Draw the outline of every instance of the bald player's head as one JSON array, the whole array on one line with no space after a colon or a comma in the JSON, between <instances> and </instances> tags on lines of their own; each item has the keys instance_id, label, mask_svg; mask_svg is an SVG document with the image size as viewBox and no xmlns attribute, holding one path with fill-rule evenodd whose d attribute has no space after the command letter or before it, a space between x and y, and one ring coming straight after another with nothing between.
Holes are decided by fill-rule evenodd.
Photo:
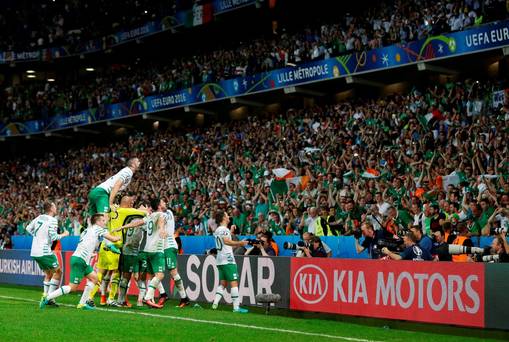
<instances>
[{"instance_id":1,"label":"bald player's head","mask_svg":"<svg viewBox=\"0 0 509 342\"><path fill-rule=\"evenodd\" d=\"M121 198L120 207L125 208L132 208L134 204L134 196L124 196Z\"/></svg>"}]
</instances>

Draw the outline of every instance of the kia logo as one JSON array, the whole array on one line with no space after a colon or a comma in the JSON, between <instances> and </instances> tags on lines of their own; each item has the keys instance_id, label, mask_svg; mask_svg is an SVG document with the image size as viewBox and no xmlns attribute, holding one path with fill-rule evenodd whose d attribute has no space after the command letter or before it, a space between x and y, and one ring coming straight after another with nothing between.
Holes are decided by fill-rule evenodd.
<instances>
[{"instance_id":1,"label":"kia logo","mask_svg":"<svg viewBox=\"0 0 509 342\"><path fill-rule=\"evenodd\" d=\"M294 276L293 283L293 289L299 299L306 304L316 304L323 300L328 290L328 281L325 272L319 267L315 265L304 265L297 270Z\"/></svg>"}]
</instances>

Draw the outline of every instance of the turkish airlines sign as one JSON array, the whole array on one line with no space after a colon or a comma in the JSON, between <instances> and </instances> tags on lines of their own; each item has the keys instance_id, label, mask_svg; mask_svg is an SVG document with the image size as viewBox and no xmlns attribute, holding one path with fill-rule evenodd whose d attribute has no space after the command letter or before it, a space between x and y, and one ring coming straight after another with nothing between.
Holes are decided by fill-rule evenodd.
<instances>
[{"instance_id":1,"label":"turkish airlines sign","mask_svg":"<svg viewBox=\"0 0 509 342\"><path fill-rule=\"evenodd\" d=\"M484 326L484 265L468 263L440 263L409 261L388 262L373 260L291 258L290 308L298 310L417 321L435 323L482 327Z\"/></svg>"}]
</instances>

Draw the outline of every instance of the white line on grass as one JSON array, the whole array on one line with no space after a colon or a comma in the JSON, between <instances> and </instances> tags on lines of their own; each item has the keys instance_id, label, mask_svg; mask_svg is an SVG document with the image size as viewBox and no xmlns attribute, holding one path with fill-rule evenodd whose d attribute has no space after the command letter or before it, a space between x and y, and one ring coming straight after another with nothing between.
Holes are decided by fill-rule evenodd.
<instances>
[{"instance_id":1,"label":"white line on grass","mask_svg":"<svg viewBox=\"0 0 509 342\"><path fill-rule=\"evenodd\" d=\"M234 323L209 320L198 319L183 317L140 312L134 311L127 311L102 308L96 308L97 311L104 311L125 314L145 316L177 320L184 321L207 324L227 326L258 330L262 330L283 333L288 333L308 336L321 337L357 342L382 342L380 341L356 338L343 336L331 335L320 333L314 333L302 331L285 329L274 328ZM39 301L31 299L0 295L0 298L5 299L39 303ZM60 304L58 305L69 307L75 307L75 305L65 304Z\"/></svg>"}]
</instances>

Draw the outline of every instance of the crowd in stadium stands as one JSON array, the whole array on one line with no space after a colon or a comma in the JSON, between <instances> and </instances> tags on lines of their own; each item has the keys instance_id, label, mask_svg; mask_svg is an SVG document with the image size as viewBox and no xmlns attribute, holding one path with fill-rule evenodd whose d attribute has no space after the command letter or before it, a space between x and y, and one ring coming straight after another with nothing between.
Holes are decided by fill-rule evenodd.
<instances>
[{"instance_id":1,"label":"crowd in stadium stands","mask_svg":"<svg viewBox=\"0 0 509 342\"><path fill-rule=\"evenodd\" d=\"M48 47L58 47L65 46L68 52L81 51L91 39L101 38L110 34L135 28L143 25L149 21L171 15L175 12L175 2L170 0L166 1L158 1L138 0L134 1L106 0L90 0L85 2L76 0L47 0L34 2L26 0L6 0L2 2L3 11L0 15L0 51L30 51Z\"/></svg>"},{"instance_id":2,"label":"crowd in stadium stands","mask_svg":"<svg viewBox=\"0 0 509 342\"><path fill-rule=\"evenodd\" d=\"M27 224L39 211L43 200L54 199L60 209L59 219L63 227L75 235L79 232L89 189L120 169L129 156L141 157L142 165L128 190L137 195L137 203L145 203L155 195L163 195L175 213L179 234L208 235L215 229L212 212L219 208L227 209L240 234L252 234L267 230L276 235L299 235L307 231L319 232L316 223L319 215L329 222L320 221L323 234L352 235L364 220L392 234L417 223L427 235L441 228L457 231L466 236L490 235L490 228L509 226L509 171L508 148L509 110L507 106L491 107L491 95L500 85L487 82L449 80L443 84L377 99L357 98L336 104L302 109L289 109L286 114L264 119L258 117L200 128L192 128L131 135L126 143L119 143L106 147L89 146L62 154L50 154L38 160L19 159L0 163L0 223L4 247L9 246L9 235L23 234Z\"/></svg>"},{"instance_id":3,"label":"crowd in stadium stands","mask_svg":"<svg viewBox=\"0 0 509 342\"><path fill-rule=\"evenodd\" d=\"M332 57L348 52L375 48L396 43L403 43L423 38L431 34L461 30L469 26L504 18L506 17L505 1L491 0L431 1L418 0L408 1L396 1L388 0L358 16L347 14L339 22L306 29L300 32L287 32L282 30L272 37L244 43L234 48L218 50L194 56L180 56L157 63L144 59L130 65L115 65L91 79L64 83L60 80L50 83L31 80L7 87L1 99L0 118L3 122L16 122L34 119L47 119L54 115L92 108L100 108L107 104L132 100L144 96L186 88L190 86L269 70L307 61ZM77 23L79 27L85 27L82 22L66 19L66 14L58 14L56 23ZM139 7L148 6L148 1L138 1L135 9L123 5L119 7L139 13ZM102 21L115 11L107 9L97 20ZM84 2L70 2L75 6L89 6ZM109 6L110 2L99 0L101 6ZM56 21L50 15L48 20ZM40 15L41 21L47 17ZM6 23L7 17L0 21ZM98 24L101 30L106 29Z\"/></svg>"}]
</instances>

